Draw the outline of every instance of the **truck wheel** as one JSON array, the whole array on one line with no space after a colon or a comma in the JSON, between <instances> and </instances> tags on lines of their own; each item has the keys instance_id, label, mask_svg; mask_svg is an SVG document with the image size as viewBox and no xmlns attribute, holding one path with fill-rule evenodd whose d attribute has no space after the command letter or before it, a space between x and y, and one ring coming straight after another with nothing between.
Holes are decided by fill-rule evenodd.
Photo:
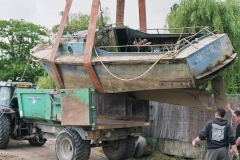
<instances>
[{"instance_id":1,"label":"truck wheel","mask_svg":"<svg viewBox=\"0 0 240 160\"><path fill-rule=\"evenodd\" d=\"M111 160L125 160L129 158L133 155L135 146L135 138L133 136L129 136L125 139L122 139L113 141L109 141L105 143L102 147L103 149L103 151L107 157L108 158Z\"/></svg>"},{"instance_id":2,"label":"truck wheel","mask_svg":"<svg viewBox=\"0 0 240 160\"><path fill-rule=\"evenodd\" d=\"M28 141L31 146L37 146L35 147L42 146L43 146L47 140L48 139L39 138L39 143L37 138L32 138L34 139L29 139Z\"/></svg>"},{"instance_id":3,"label":"truck wheel","mask_svg":"<svg viewBox=\"0 0 240 160\"><path fill-rule=\"evenodd\" d=\"M84 140L82 139L78 133L73 129L69 127L65 129L59 133L56 139L55 148L56 155L59 160L76 160L74 159L88 160L90 156L90 150L91 152L90 145L90 141Z\"/></svg>"},{"instance_id":4,"label":"truck wheel","mask_svg":"<svg viewBox=\"0 0 240 160\"><path fill-rule=\"evenodd\" d=\"M2 114L4 115L0 114L0 149L2 149L6 148L10 140L10 135L11 129L10 124L11 126L10 121L10 120L8 116L4 114Z\"/></svg>"}]
</instances>

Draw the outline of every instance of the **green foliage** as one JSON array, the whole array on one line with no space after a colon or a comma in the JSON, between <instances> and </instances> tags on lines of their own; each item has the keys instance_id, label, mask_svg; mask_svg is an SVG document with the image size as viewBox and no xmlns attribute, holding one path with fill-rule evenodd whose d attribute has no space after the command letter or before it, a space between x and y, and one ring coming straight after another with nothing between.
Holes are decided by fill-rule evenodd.
<instances>
[{"instance_id":1,"label":"green foliage","mask_svg":"<svg viewBox=\"0 0 240 160\"><path fill-rule=\"evenodd\" d=\"M227 33L229 37L236 52L240 54L240 36L239 38L240 32L240 0L227 0L223 1L217 0L181 0L179 5L174 5L171 10L171 12L166 18L168 28L179 28L191 26L209 26L213 30L217 30L221 33ZM240 93L240 61L238 61L223 74L226 92L229 93Z\"/></svg>"},{"instance_id":2,"label":"green foliage","mask_svg":"<svg viewBox=\"0 0 240 160\"><path fill-rule=\"evenodd\" d=\"M142 135L149 143L152 148L156 148L155 147L157 144L157 138L152 137L148 136Z\"/></svg>"},{"instance_id":3,"label":"green foliage","mask_svg":"<svg viewBox=\"0 0 240 160\"><path fill-rule=\"evenodd\" d=\"M55 89L56 87L55 83L51 78L45 71L43 76L41 76L37 77L36 80L37 87L40 89Z\"/></svg>"},{"instance_id":4,"label":"green foliage","mask_svg":"<svg viewBox=\"0 0 240 160\"><path fill-rule=\"evenodd\" d=\"M89 20L90 20L90 16L86 14L82 14L81 12L77 13L70 13L69 16L69 22L68 26L65 27L64 32L65 34L67 30L67 29L71 29L72 31L76 32L89 29L88 28ZM106 24L106 23L110 21L110 14L108 8L103 8L101 12L102 13L102 17L101 19L101 14L98 15L97 24L97 26L102 26L102 23ZM55 33L57 32L59 25L55 25L52 29L52 32ZM59 14L62 15L62 12Z\"/></svg>"},{"instance_id":5,"label":"green foliage","mask_svg":"<svg viewBox=\"0 0 240 160\"><path fill-rule=\"evenodd\" d=\"M20 81L20 80L25 70L24 78L21 80L26 81L33 82L35 76L43 74L43 70L40 66L36 65L34 68L33 64L30 69L29 67L31 66L26 63L30 60L29 53L32 48L39 43L44 42L44 38L48 35L48 30L44 27L36 25L32 23L29 23L23 20L12 20L6 21L8 20L0 20L0 36L1 34L0 41L0 80L5 81L10 79L13 81Z\"/></svg>"},{"instance_id":6,"label":"green foliage","mask_svg":"<svg viewBox=\"0 0 240 160\"><path fill-rule=\"evenodd\" d=\"M57 33L59 26L60 25L55 25L52 29L52 31L53 33Z\"/></svg>"},{"instance_id":7,"label":"green foliage","mask_svg":"<svg viewBox=\"0 0 240 160\"><path fill-rule=\"evenodd\" d=\"M153 137L145 137L150 144L152 148L156 148L155 147L157 144L157 139Z\"/></svg>"}]
</instances>

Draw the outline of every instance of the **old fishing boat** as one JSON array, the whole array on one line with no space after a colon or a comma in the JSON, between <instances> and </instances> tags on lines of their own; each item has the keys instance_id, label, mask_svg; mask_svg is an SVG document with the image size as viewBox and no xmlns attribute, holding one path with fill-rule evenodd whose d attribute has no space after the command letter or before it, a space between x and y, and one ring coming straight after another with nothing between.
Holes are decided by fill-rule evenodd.
<instances>
[{"instance_id":1,"label":"old fishing boat","mask_svg":"<svg viewBox=\"0 0 240 160\"><path fill-rule=\"evenodd\" d=\"M96 74L105 93L113 93L146 90L151 90L177 88L194 88L214 78L218 75L226 68L232 64L237 59L237 55L234 51L230 41L226 34L215 34L205 29L201 29L197 34L150 34L136 30L131 29L127 27L110 27L96 31L92 51L91 64ZM54 62L55 62L61 78L66 88L75 88L94 87L91 80L88 75L84 65L84 52L87 36L87 31L83 31L75 34L62 36L60 44L57 51L57 55ZM43 67L51 76L54 72L50 66L50 54L54 43L39 50L39 45L32 50L32 56L40 60Z\"/></svg>"},{"instance_id":2,"label":"old fishing boat","mask_svg":"<svg viewBox=\"0 0 240 160\"><path fill-rule=\"evenodd\" d=\"M220 74L237 60L237 56L227 35L214 33L204 27L196 28L194 33L183 32L175 34L160 34L158 29L153 32L149 33L146 26L146 11L145 0L139 0L139 16L140 30L135 30L123 25L124 15L124 4L125 0L117 0L116 26L108 26L104 25L98 30L96 26L100 0L93 0L89 23L88 30L75 33L69 30L67 35L64 35L64 29L71 6L73 0L68 0L59 26L58 32L51 45L39 45L31 50L31 54L44 68L55 82L59 88L93 88L100 93L107 93L120 94L140 99L169 103L204 109L209 109L208 102L209 97L213 95L217 105L224 108L226 103L226 98L222 78ZM206 82L211 81L212 87L211 91L199 88L199 86L208 83Z\"/></svg>"}]
</instances>

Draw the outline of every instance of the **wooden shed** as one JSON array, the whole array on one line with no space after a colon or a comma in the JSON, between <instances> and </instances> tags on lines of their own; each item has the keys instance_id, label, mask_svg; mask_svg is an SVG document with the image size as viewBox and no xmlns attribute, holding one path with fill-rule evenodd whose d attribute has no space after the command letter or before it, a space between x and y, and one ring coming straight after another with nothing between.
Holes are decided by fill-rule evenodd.
<instances>
[{"instance_id":1,"label":"wooden shed","mask_svg":"<svg viewBox=\"0 0 240 160\"><path fill-rule=\"evenodd\" d=\"M206 151L206 144L207 143L203 142L195 148L191 144L192 140L198 136L199 132L204 126L207 121L214 118L215 108L211 111L207 110L203 110L182 106L163 103L156 102L152 102L153 110L153 123L151 126L143 128L143 135L150 137L150 136L158 139L155 149L160 151L165 154L177 156L181 157L203 159ZM228 100L234 110L238 109L238 96L230 96ZM227 119L229 123L234 120L230 112L227 112L225 119ZM208 106L215 106L213 98L210 98ZM234 121L233 126L234 133L235 132L237 124Z\"/></svg>"}]
</instances>

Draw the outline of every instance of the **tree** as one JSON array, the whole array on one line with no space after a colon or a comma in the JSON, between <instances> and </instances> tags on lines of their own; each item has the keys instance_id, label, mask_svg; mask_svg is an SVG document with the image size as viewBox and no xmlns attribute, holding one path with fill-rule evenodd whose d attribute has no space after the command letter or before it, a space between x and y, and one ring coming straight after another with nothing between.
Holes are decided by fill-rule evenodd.
<instances>
[{"instance_id":1,"label":"tree","mask_svg":"<svg viewBox=\"0 0 240 160\"><path fill-rule=\"evenodd\" d=\"M54 89L58 86L55 85L55 83L47 73L48 72L46 72L45 71L43 76L36 77L36 83L38 88L41 89Z\"/></svg>"},{"instance_id":2,"label":"tree","mask_svg":"<svg viewBox=\"0 0 240 160\"><path fill-rule=\"evenodd\" d=\"M88 29L89 19L90 21L90 16L87 14L83 14L81 12L77 13L70 13L69 16L69 25L65 27L65 34L68 28L75 32L79 31L86 30ZM103 8L102 10L101 8L101 12L98 16L97 22L97 26L99 26L99 27L106 24L106 23L110 21L110 16L109 9L107 8ZM55 33L56 33L59 26L60 25L56 25L52 28L52 32ZM60 12L61 17L63 13L64 12Z\"/></svg>"},{"instance_id":3,"label":"tree","mask_svg":"<svg viewBox=\"0 0 240 160\"><path fill-rule=\"evenodd\" d=\"M43 75L44 70L39 66L37 65L33 68L29 69L30 65L28 62L31 62L30 57L30 50L40 42L44 42L44 38L48 37L48 30L44 27L27 22L23 20L14 20L12 19L8 21L6 20L0 20L0 36L1 34L0 41L0 80L2 81L11 80L16 81L20 81L24 73L23 81L35 82L34 81L35 76Z\"/></svg>"},{"instance_id":4,"label":"tree","mask_svg":"<svg viewBox=\"0 0 240 160\"><path fill-rule=\"evenodd\" d=\"M227 0L223 1L217 0L181 0L179 5L174 5L171 10L171 11L167 17L166 21L169 28L180 28L188 26L209 26L210 29L219 31L219 33L227 33L231 41L234 48L237 53L240 53L240 36L239 38L240 32L240 0ZM233 66L229 68L227 72L224 72L223 77L224 77L225 89L227 93L240 93L240 63L238 60Z\"/></svg>"}]
</instances>

